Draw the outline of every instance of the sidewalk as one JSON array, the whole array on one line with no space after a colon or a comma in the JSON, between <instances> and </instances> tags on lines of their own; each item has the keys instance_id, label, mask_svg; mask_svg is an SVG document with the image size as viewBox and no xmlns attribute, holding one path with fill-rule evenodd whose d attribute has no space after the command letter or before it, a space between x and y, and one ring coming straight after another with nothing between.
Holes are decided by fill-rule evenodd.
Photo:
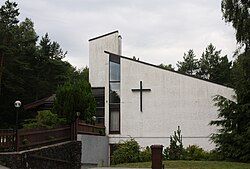
<instances>
[{"instance_id":1,"label":"sidewalk","mask_svg":"<svg viewBox=\"0 0 250 169\"><path fill-rule=\"evenodd\" d=\"M95 167L90 169L139 169L137 168L127 168L113 167ZM151 169L149 168L139 168L142 169Z\"/></svg>"},{"instance_id":2,"label":"sidewalk","mask_svg":"<svg viewBox=\"0 0 250 169\"><path fill-rule=\"evenodd\" d=\"M0 169L10 169L6 167L5 167L1 165L0 164Z\"/></svg>"}]
</instances>

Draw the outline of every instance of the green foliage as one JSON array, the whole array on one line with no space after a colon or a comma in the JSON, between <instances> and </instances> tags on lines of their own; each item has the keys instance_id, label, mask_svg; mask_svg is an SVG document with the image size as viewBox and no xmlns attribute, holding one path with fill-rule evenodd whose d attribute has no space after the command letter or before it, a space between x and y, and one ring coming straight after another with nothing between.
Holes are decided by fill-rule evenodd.
<instances>
[{"instance_id":1,"label":"green foliage","mask_svg":"<svg viewBox=\"0 0 250 169\"><path fill-rule=\"evenodd\" d=\"M236 38L237 42L241 43L246 45L246 49L249 49L250 45L250 18L250 10L249 12L250 6L250 1L248 0L222 0L221 7L222 12L223 14L223 18L224 18L226 22L230 22L235 29L236 31Z\"/></svg>"},{"instance_id":2,"label":"green foliage","mask_svg":"<svg viewBox=\"0 0 250 169\"><path fill-rule=\"evenodd\" d=\"M230 84L230 74L231 62L229 62L227 56L222 57L220 56L221 52L221 50L217 51L215 47L211 44L209 44L205 51L202 55L198 63L198 67L199 69L197 73L196 72L196 76L206 79L209 79L210 81L222 84Z\"/></svg>"},{"instance_id":3,"label":"green foliage","mask_svg":"<svg viewBox=\"0 0 250 169\"><path fill-rule=\"evenodd\" d=\"M92 118L95 114L96 110L96 103L94 98L92 94L91 87L88 81L83 80L79 80L71 83L72 82L67 82L63 85L59 86L56 92L56 99L54 103L53 111L60 115L66 117L69 122L73 121L76 117L76 112L80 112L80 118L86 121L87 122L91 122Z\"/></svg>"},{"instance_id":4,"label":"green foliage","mask_svg":"<svg viewBox=\"0 0 250 169\"><path fill-rule=\"evenodd\" d=\"M179 61L177 62L177 66L178 70L177 71L182 73L195 76L203 79L207 79L213 82L226 85L232 86L231 79L231 67L232 63L228 60L227 56L221 56L221 50L217 51L215 47L211 44L209 44L199 60L197 59L195 54L193 50L191 49L186 53L184 53L183 60L184 61ZM172 69L172 65L165 65L161 64L160 67L167 69Z\"/></svg>"},{"instance_id":5,"label":"green foliage","mask_svg":"<svg viewBox=\"0 0 250 169\"><path fill-rule=\"evenodd\" d=\"M224 97L220 96L215 97L215 101L219 111L218 119L211 122L210 124L220 126L221 128L218 133L213 134L212 139L216 144L217 150L224 159L234 160L246 162L250 162L250 94L250 48L250 31L249 26L250 22L249 17L250 17L249 8L250 4L249 1L243 0L222 0L222 8L223 16L226 22L231 22L236 30L236 39L241 45L245 45L245 51L238 55L233 65L232 72L232 83L234 87L236 95L234 101L228 99Z\"/></svg>"},{"instance_id":6,"label":"green foliage","mask_svg":"<svg viewBox=\"0 0 250 169\"><path fill-rule=\"evenodd\" d=\"M140 151L139 158L140 158L140 162L144 162L151 161L151 154L152 156L151 150L149 146L147 146L144 150Z\"/></svg>"},{"instance_id":7,"label":"green foliage","mask_svg":"<svg viewBox=\"0 0 250 169\"><path fill-rule=\"evenodd\" d=\"M208 160L211 161L220 161L224 160L224 159L220 152L219 152L215 149L208 152Z\"/></svg>"},{"instance_id":8,"label":"green foliage","mask_svg":"<svg viewBox=\"0 0 250 169\"><path fill-rule=\"evenodd\" d=\"M248 169L250 168L250 164L248 163L229 162L223 161L197 161L179 160L170 161L172 160L166 160L168 161L163 161L165 168L170 169ZM150 168L152 167L152 163L150 162L143 162L145 163L139 162L141 163L129 163L119 164L112 167L119 168Z\"/></svg>"},{"instance_id":9,"label":"green foliage","mask_svg":"<svg viewBox=\"0 0 250 169\"><path fill-rule=\"evenodd\" d=\"M163 152L164 158L166 160L171 160L170 158L172 158L172 160L192 160L198 161L203 160L218 161L223 160L223 158L219 152L215 150L210 150L212 151L208 152L204 150L198 146L196 145L190 145L186 148L184 148L182 149L180 157L182 158L174 158L169 155L169 149L171 148L167 147Z\"/></svg>"},{"instance_id":10,"label":"green foliage","mask_svg":"<svg viewBox=\"0 0 250 169\"><path fill-rule=\"evenodd\" d=\"M198 61L195 57L197 56L194 53L194 52L191 48L186 55L186 53L184 53L183 60L185 61L181 62L178 61L177 65L178 69L178 71L183 73L191 75L195 75L196 71L197 73L198 65Z\"/></svg>"},{"instance_id":11,"label":"green foliage","mask_svg":"<svg viewBox=\"0 0 250 169\"><path fill-rule=\"evenodd\" d=\"M172 136L170 136L170 146L166 148L165 152L164 150L165 158L169 158L171 160L178 160L182 159L183 154L183 150L182 137L180 128L179 125L177 131L174 131L174 135Z\"/></svg>"},{"instance_id":12,"label":"green foliage","mask_svg":"<svg viewBox=\"0 0 250 169\"><path fill-rule=\"evenodd\" d=\"M63 52L58 43L50 40L47 33L38 43L38 37L35 31L33 22L29 19L19 22L18 18L19 14L19 10L16 3L7 1L0 8L0 127L11 127L15 122L15 111L13 107L13 103L16 99L21 100L23 105L50 95L54 94L58 85L63 84L71 78L75 72L75 69L68 62L62 61L67 52ZM20 114L20 120L30 118L30 115L22 111Z\"/></svg>"},{"instance_id":13,"label":"green foliage","mask_svg":"<svg viewBox=\"0 0 250 169\"><path fill-rule=\"evenodd\" d=\"M64 118L59 118L57 114L55 114L48 110L46 110L38 112L38 114L35 119L27 120L26 119L26 123L22 126L25 128L53 128L59 125L66 124L66 119Z\"/></svg>"},{"instance_id":14,"label":"green foliage","mask_svg":"<svg viewBox=\"0 0 250 169\"><path fill-rule=\"evenodd\" d=\"M118 148L114 151L112 156L111 159L112 159L111 163L113 164L128 163L139 162L140 160L140 147L138 143L133 139L131 139L122 143L118 144Z\"/></svg>"},{"instance_id":15,"label":"green foliage","mask_svg":"<svg viewBox=\"0 0 250 169\"><path fill-rule=\"evenodd\" d=\"M209 158L209 153L203 150L203 149L196 145L191 145L187 147L184 152L184 158L187 160L208 160Z\"/></svg>"},{"instance_id":16,"label":"green foliage","mask_svg":"<svg viewBox=\"0 0 250 169\"><path fill-rule=\"evenodd\" d=\"M249 121L250 111L250 104L242 104L234 102L222 96L217 96L214 100L216 101L216 106L220 107L218 108L219 112L218 119L213 121L209 124L214 125L222 127L221 128L218 133L213 134L212 139L216 144L218 152L226 159L233 160L248 162L250 161L250 125Z\"/></svg>"},{"instance_id":17,"label":"green foliage","mask_svg":"<svg viewBox=\"0 0 250 169\"><path fill-rule=\"evenodd\" d=\"M172 64L167 64L165 65L161 63L159 66L160 67L167 70L174 70L174 66L173 68Z\"/></svg>"}]
</instances>

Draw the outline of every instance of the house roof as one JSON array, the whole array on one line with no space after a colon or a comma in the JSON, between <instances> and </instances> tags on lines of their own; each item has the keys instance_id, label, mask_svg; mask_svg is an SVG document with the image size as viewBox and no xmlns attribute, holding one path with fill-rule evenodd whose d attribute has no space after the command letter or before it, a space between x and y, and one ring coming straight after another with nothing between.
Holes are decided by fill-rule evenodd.
<instances>
[{"instance_id":1,"label":"house roof","mask_svg":"<svg viewBox=\"0 0 250 169\"><path fill-rule=\"evenodd\" d=\"M200 78L192 75L190 75L176 71L175 70L167 69L160 67L160 66L145 62L133 59L133 58L128 57L119 55L106 51L104 51L105 53L117 56L118 57L129 60L143 64L154 67L167 71L168 71L182 75L187 76L191 78L193 78L208 82L219 85L233 89L233 88L230 87L226 85L214 82L207 79Z\"/></svg>"},{"instance_id":2,"label":"house roof","mask_svg":"<svg viewBox=\"0 0 250 169\"><path fill-rule=\"evenodd\" d=\"M31 103L29 103L25 105L24 104L24 109L27 110L32 109L44 104L49 103L53 103L55 99L56 95L57 94L53 94L53 95L43 98L39 100L37 100Z\"/></svg>"},{"instance_id":3,"label":"house roof","mask_svg":"<svg viewBox=\"0 0 250 169\"><path fill-rule=\"evenodd\" d=\"M92 41L106 36L116 33L118 33L118 30L112 32L99 36L98 36L94 38L89 39L89 41Z\"/></svg>"}]
</instances>

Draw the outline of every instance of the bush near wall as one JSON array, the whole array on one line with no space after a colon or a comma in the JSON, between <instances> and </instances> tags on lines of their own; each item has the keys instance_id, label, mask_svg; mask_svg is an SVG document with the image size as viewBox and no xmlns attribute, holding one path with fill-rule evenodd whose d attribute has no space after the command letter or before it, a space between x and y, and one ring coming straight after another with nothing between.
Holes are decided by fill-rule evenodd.
<instances>
[{"instance_id":1,"label":"bush near wall","mask_svg":"<svg viewBox=\"0 0 250 169\"><path fill-rule=\"evenodd\" d=\"M182 154L181 155L181 159L177 159L180 160L192 160L199 161L203 160L214 161L219 161L223 160L221 156L216 150L212 150L208 152L208 151L203 150L202 148L197 145L190 145L186 148L183 148ZM168 147L163 151L164 159L167 160L174 160L170 158L169 151L169 147Z\"/></svg>"},{"instance_id":2,"label":"bush near wall","mask_svg":"<svg viewBox=\"0 0 250 169\"><path fill-rule=\"evenodd\" d=\"M144 150L140 151L140 155L139 153L140 158L140 162L146 162L151 161L151 150L149 146L147 146Z\"/></svg>"},{"instance_id":3,"label":"bush near wall","mask_svg":"<svg viewBox=\"0 0 250 169\"><path fill-rule=\"evenodd\" d=\"M204 151L203 149L196 145L189 145L184 151L184 159L189 160L208 160L209 156L209 152Z\"/></svg>"},{"instance_id":4,"label":"bush near wall","mask_svg":"<svg viewBox=\"0 0 250 169\"><path fill-rule=\"evenodd\" d=\"M119 144L118 145L117 149L114 151L111 159L112 159L111 163L113 164L128 163L139 162L140 147L138 143L133 139L131 139L129 140Z\"/></svg>"},{"instance_id":5,"label":"bush near wall","mask_svg":"<svg viewBox=\"0 0 250 169\"><path fill-rule=\"evenodd\" d=\"M111 158L111 164L131 163L140 162L144 162L151 161L151 149L148 147L147 147L143 150L139 150L141 149L138 143L138 142L133 139L131 139L129 140L119 144L118 145L117 149L113 152L113 154Z\"/></svg>"},{"instance_id":6,"label":"bush near wall","mask_svg":"<svg viewBox=\"0 0 250 169\"><path fill-rule=\"evenodd\" d=\"M137 141L136 142L133 138L129 140L128 140L117 145L117 149L114 151L112 156L111 157L111 164L114 165L123 163L127 163L146 162L151 161L151 151L150 147L147 146L145 149L141 149ZM214 150L208 152L204 150L200 147L196 145L190 145L186 148L183 148L183 150L180 156L182 158L177 160L192 160L199 161L203 160L218 161L223 160L218 152ZM165 160L169 160L170 159L169 152L169 147L166 147L166 149L164 149L163 154Z\"/></svg>"},{"instance_id":7,"label":"bush near wall","mask_svg":"<svg viewBox=\"0 0 250 169\"><path fill-rule=\"evenodd\" d=\"M62 118L57 115L58 114L53 113L49 110L42 110L44 111L39 111L35 119L29 119L24 122L23 127L24 128L28 129L35 128L46 128L50 129L60 125L62 125L66 124L66 118Z\"/></svg>"}]
</instances>

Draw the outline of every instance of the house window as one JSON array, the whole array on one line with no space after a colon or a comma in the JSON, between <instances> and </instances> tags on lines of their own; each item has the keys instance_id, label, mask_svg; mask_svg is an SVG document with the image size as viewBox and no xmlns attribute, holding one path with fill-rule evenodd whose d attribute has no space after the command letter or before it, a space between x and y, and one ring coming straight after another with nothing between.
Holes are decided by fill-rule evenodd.
<instances>
[{"instance_id":1,"label":"house window","mask_svg":"<svg viewBox=\"0 0 250 169\"><path fill-rule=\"evenodd\" d=\"M95 113L96 119L96 123L99 124L104 125L104 121L105 107L105 88L103 87L92 87L92 92L94 96L96 103L96 115Z\"/></svg>"},{"instance_id":2,"label":"house window","mask_svg":"<svg viewBox=\"0 0 250 169\"><path fill-rule=\"evenodd\" d=\"M120 81L120 65L121 64L117 63L110 61L110 81Z\"/></svg>"},{"instance_id":3,"label":"house window","mask_svg":"<svg viewBox=\"0 0 250 169\"><path fill-rule=\"evenodd\" d=\"M112 134L119 134L120 132L120 59L119 57L114 55L110 55L109 62L109 108L109 122L110 120L109 127L109 133Z\"/></svg>"},{"instance_id":4,"label":"house window","mask_svg":"<svg viewBox=\"0 0 250 169\"><path fill-rule=\"evenodd\" d=\"M110 103L120 103L120 82L110 82Z\"/></svg>"},{"instance_id":5,"label":"house window","mask_svg":"<svg viewBox=\"0 0 250 169\"><path fill-rule=\"evenodd\" d=\"M115 132L119 132L120 128L119 130L120 126L120 119L119 115L120 117L120 112L118 111L110 111L110 131Z\"/></svg>"}]
</instances>

